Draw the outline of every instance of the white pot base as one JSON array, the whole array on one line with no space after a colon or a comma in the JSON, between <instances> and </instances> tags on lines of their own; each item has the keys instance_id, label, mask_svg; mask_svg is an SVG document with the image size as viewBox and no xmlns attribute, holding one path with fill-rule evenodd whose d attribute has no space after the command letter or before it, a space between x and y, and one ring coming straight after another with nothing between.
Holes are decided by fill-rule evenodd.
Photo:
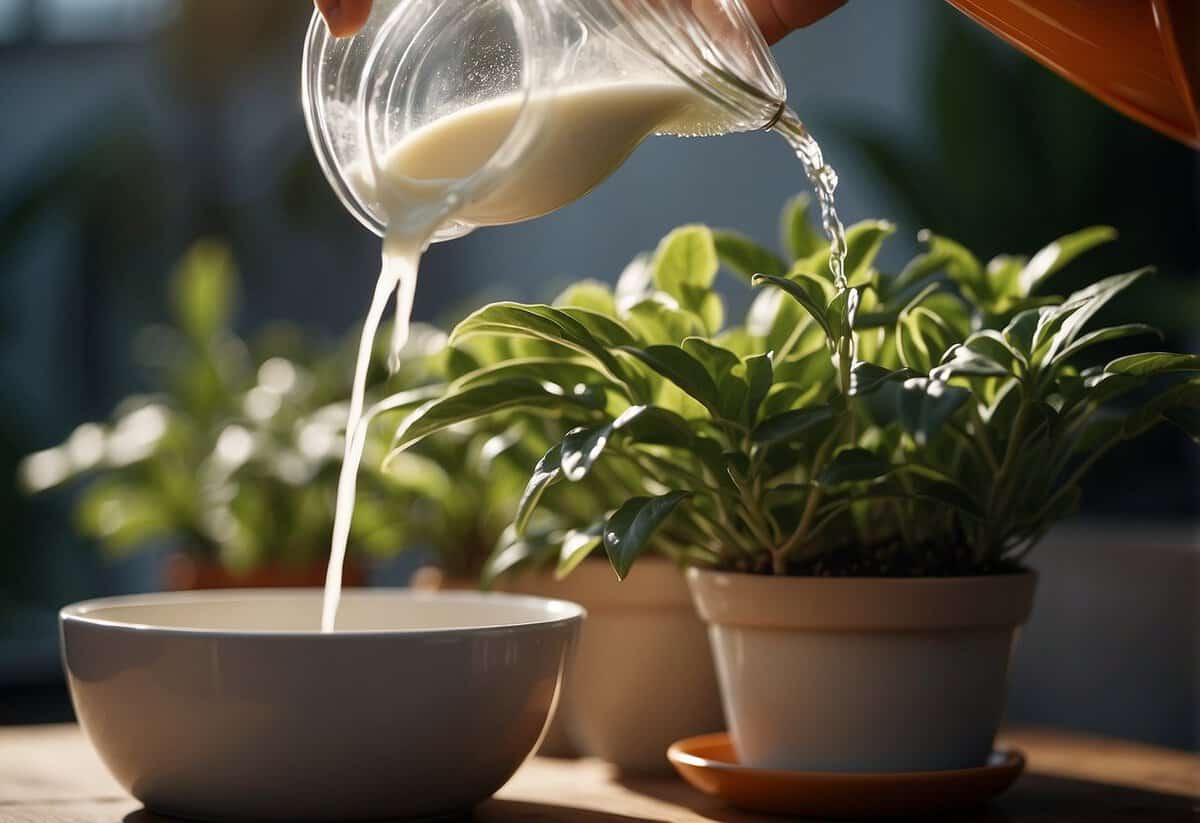
<instances>
[{"instance_id":1,"label":"white pot base","mask_svg":"<svg viewBox=\"0 0 1200 823\"><path fill-rule=\"evenodd\" d=\"M805 772L885 773L949 770L985 765L1003 712L1007 668L1015 629L1030 614L1035 580L1032 574L969 578L882 579L878 578L792 578L691 570L688 577L700 615L708 622L729 729L743 763L756 768Z\"/></svg>"}]
</instances>

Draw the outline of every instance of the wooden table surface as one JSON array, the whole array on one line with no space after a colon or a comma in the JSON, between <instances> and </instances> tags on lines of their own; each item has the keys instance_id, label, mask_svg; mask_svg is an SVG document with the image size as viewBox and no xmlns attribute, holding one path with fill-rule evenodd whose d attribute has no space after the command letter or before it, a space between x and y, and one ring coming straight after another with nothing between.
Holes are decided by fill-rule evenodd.
<instances>
[{"instance_id":1,"label":"wooden table surface","mask_svg":"<svg viewBox=\"0 0 1200 823\"><path fill-rule=\"evenodd\" d=\"M1108 821L1200 821L1200 756L1127 742L1047 730L1015 730L1003 735L1002 744L1024 749L1030 765L1026 773L1010 791L985 809L940 820L970 823L977 821L1101 823ZM672 778L620 778L605 764L592 760L567 761L536 758L525 765L497 797L479 808L472 818L486 823L572 821L583 823L632 823L642 821L749 823L776 820L736 811ZM154 823L168 819L147 812L109 777L77 725L0 728L0 823Z\"/></svg>"}]
</instances>

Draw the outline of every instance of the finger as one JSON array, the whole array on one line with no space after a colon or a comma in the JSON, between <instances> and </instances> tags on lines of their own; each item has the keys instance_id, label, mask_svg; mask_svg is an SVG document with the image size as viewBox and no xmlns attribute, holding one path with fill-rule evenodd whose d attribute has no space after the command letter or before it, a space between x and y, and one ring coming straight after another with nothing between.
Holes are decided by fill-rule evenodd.
<instances>
[{"instance_id":1,"label":"finger","mask_svg":"<svg viewBox=\"0 0 1200 823\"><path fill-rule=\"evenodd\" d=\"M371 10L372 0L315 0L316 6L325 19L331 33L336 37L343 37L350 36L358 32L366 22Z\"/></svg>"},{"instance_id":2,"label":"finger","mask_svg":"<svg viewBox=\"0 0 1200 823\"><path fill-rule=\"evenodd\" d=\"M807 26L825 17L843 5L847 0L747 0L747 4L769 43L775 43L793 30Z\"/></svg>"}]
</instances>

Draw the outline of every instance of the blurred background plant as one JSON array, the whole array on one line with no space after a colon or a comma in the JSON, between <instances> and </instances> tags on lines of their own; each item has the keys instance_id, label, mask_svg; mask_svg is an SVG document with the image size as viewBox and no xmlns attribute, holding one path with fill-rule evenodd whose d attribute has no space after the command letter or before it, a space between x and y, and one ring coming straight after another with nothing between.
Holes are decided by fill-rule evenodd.
<instances>
[{"instance_id":1,"label":"blurred background plant","mask_svg":"<svg viewBox=\"0 0 1200 823\"><path fill-rule=\"evenodd\" d=\"M272 577L248 574L272 568L285 579L320 580L332 522L332 500L340 463L348 382L348 347L308 340L299 328L274 323L249 342L234 334L233 323L242 286L229 248L215 240L198 241L181 260L169 282L171 324L146 327L135 342L136 359L145 369L153 393L132 396L120 402L110 424L83 423L61 445L29 455L20 466L25 488L38 493L85 478L75 509L75 523L81 534L99 542L112 558L167 546L204 567L216 567L261 585ZM394 482L379 473L377 460L364 471L362 486L365 499L355 531L355 549L386 557L403 547L401 528L394 523L403 501L378 502L394 491ZM432 381L444 337L433 328L418 326L394 379L410 387ZM382 349L372 368L372 382L383 380Z\"/></svg>"},{"instance_id":2,"label":"blurred background plant","mask_svg":"<svg viewBox=\"0 0 1200 823\"><path fill-rule=\"evenodd\" d=\"M242 286L229 248L215 240L198 241L185 255L170 279L170 325L149 326L138 335L134 350L154 391L121 400L109 423L81 423L62 444L26 456L18 470L26 490L41 493L83 480L73 519L81 535L97 541L111 558L167 548L191 561L171 557L166 585L320 584L328 552L356 336L340 342L312 338L293 325L275 322L248 342L232 331ZM374 420L359 478L357 502L351 533L352 581L362 582L362 559L386 560L407 549L421 550L448 575L474 581L512 517L534 454L523 434L535 423L510 417L445 430L382 467L397 414L391 412ZM437 391L450 363L487 356L497 365L512 353L502 343L449 352L444 332L418 322L390 374L386 369L389 332L381 333L367 380L373 396L399 389L418 402Z\"/></svg>"}]
</instances>

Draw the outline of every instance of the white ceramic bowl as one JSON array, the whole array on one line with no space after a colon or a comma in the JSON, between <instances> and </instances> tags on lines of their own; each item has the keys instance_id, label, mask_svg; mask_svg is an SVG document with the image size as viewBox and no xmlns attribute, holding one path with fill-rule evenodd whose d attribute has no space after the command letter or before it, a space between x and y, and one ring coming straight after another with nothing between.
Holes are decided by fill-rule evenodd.
<instances>
[{"instance_id":1,"label":"white ceramic bowl","mask_svg":"<svg viewBox=\"0 0 1200 823\"><path fill-rule=\"evenodd\" d=\"M438 815L467 810L499 789L532 752L547 725L585 611L574 603L540 598L463 592L353 591L343 594L337 633L319 633L321 593L313 590L140 594L85 602L64 608L59 616L64 662L78 719L116 779L151 810L196 819L341 820Z\"/></svg>"}]
</instances>

